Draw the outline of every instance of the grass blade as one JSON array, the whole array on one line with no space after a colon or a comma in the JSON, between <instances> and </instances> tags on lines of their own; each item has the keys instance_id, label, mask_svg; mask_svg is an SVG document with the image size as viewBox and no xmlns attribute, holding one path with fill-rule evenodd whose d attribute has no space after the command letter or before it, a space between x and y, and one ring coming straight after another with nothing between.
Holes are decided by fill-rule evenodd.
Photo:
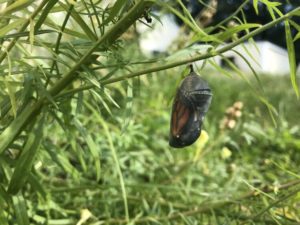
<instances>
[{"instance_id":1,"label":"grass blade","mask_svg":"<svg viewBox=\"0 0 300 225\"><path fill-rule=\"evenodd\" d=\"M36 155L38 151L42 138L43 134L43 130L44 116L38 121L37 120L37 124L33 131L29 134L24 148L19 159L18 160L17 165L12 176L8 189L9 194L16 194L24 185L27 180Z\"/></svg>"},{"instance_id":2,"label":"grass blade","mask_svg":"<svg viewBox=\"0 0 300 225\"><path fill-rule=\"evenodd\" d=\"M7 204L9 198L6 192L2 186L0 184L0 209L4 209L6 204ZM3 225L8 225L7 216L4 210L0 210L0 224Z\"/></svg>"},{"instance_id":3,"label":"grass blade","mask_svg":"<svg viewBox=\"0 0 300 225\"><path fill-rule=\"evenodd\" d=\"M39 30L39 29L43 24L47 17L47 16L50 12L50 11L58 1L59 0L49 0L47 4L43 10L41 14L41 15L38 20L35 24L34 30L35 32Z\"/></svg>"},{"instance_id":4,"label":"grass blade","mask_svg":"<svg viewBox=\"0 0 300 225\"><path fill-rule=\"evenodd\" d=\"M0 12L1 17L2 16L13 13L20 10L25 8L34 2L34 0L20 0L16 1Z\"/></svg>"},{"instance_id":5,"label":"grass blade","mask_svg":"<svg viewBox=\"0 0 300 225\"><path fill-rule=\"evenodd\" d=\"M10 23L4 27L0 29L0 36L4 36L4 35L17 28L24 23L24 20L23 19L19 19Z\"/></svg>"},{"instance_id":6,"label":"grass blade","mask_svg":"<svg viewBox=\"0 0 300 225\"><path fill-rule=\"evenodd\" d=\"M19 225L29 225L29 218L27 212L26 202L23 196L24 195L19 194L17 195L12 197L13 205L13 206L15 210L16 217L17 223Z\"/></svg>"},{"instance_id":7,"label":"grass blade","mask_svg":"<svg viewBox=\"0 0 300 225\"><path fill-rule=\"evenodd\" d=\"M85 130L82 124L78 120L74 120L74 123L76 127L81 134L84 138L93 158L95 164L96 176L96 180L99 181L101 176L101 168L100 159L99 148L95 142L94 141L91 135L88 134Z\"/></svg>"},{"instance_id":8,"label":"grass blade","mask_svg":"<svg viewBox=\"0 0 300 225\"><path fill-rule=\"evenodd\" d=\"M296 94L297 98L299 98L299 91L297 83L296 74L296 66L295 51L292 34L291 31L290 25L288 20L287 20L283 23L285 24L286 42L288 51L288 55L290 68L290 76L293 88Z\"/></svg>"}]
</instances>

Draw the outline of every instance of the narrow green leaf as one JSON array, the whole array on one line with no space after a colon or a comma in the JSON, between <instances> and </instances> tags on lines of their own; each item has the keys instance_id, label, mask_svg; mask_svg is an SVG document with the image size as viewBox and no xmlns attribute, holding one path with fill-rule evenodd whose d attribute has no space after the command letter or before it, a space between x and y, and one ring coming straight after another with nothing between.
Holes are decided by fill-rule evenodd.
<instances>
[{"instance_id":1,"label":"narrow green leaf","mask_svg":"<svg viewBox=\"0 0 300 225\"><path fill-rule=\"evenodd\" d=\"M216 35L216 38L222 41L225 41L232 37L233 37L233 35L245 30L249 30L248 29L261 27L261 24L249 23L247 24L243 24L229 28L228 28L223 32L220 33Z\"/></svg>"},{"instance_id":2,"label":"narrow green leaf","mask_svg":"<svg viewBox=\"0 0 300 225\"><path fill-rule=\"evenodd\" d=\"M268 110L269 114L271 117L273 123L276 128L277 126L277 122L275 117L278 116L278 112L277 111L274 107L274 106L269 103L269 101L262 96L257 95L257 96L262 103L265 104Z\"/></svg>"},{"instance_id":3,"label":"narrow green leaf","mask_svg":"<svg viewBox=\"0 0 300 225\"><path fill-rule=\"evenodd\" d=\"M296 36L295 36L293 40L294 42L298 40L300 37L300 32L298 32Z\"/></svg>"},{"instance_id":4,"label":"narrow green leaf","mask_svg":"<svg viewBox=\"0 0 300 225\"><path fill-rule=\"evenodd\" d=\"M33 48L34 40L35 39L34 32L34 22L31 18L30 20L29 33L29 38L31 50Z\"/></svg>"},{"instance_id":5,"label":"narrow green leaf","mask_svg":"<svg viewBox=\"0 0 300 225\"><path fill-rule=\"evenodd\" d=\"M133 81L129 80L125 82L127 82L127 89L126 104L125 109L123 114L124 116L124 121L122 127L122 133L124 133L130 122L131 118L133 102L133 89L132 84L133 86Z\"/></svg>"},{"instance_id":6,"label":"narrow green leaf","mask_svg":"<svg viewBox=\"0 0 300 225\"><path fill-rule=\"evenodd\" d=\"M0 183L0 224L3 225L8 225L8 219L7 221L8 215L8 205L10 197ZM0 179L2 174L0 172ZM0 181L1 183L1 178Z\"/></svg>"},{"instance_id":7,"label":"narrow green leaf","mask_svg":"<svg viewBox=\"0 0 300 225\"><path fill-rule=\"evenodd\" d=\"M44 198L42 199L46 199L47 194L45 188L38 178L34 175L33 174L29 174L28 178L28 182L29 182L31 187L38 193Z\"/></svg>"},{"instance_id":8,"label":"narrow green leaf","mask_svg":"<svg viewBox=\"0 0 300 225\"><path fill-rule=\"evenodd\" d=\"M290 26L289 21L286 20L284 23L285 25L286 42L287 44L288 54L290 69L290 76L292 84L293 87L296 94L297 98L299 98L299 91L297 83L296 70L296 66L295 50L294 46L293 39Z\"/></svg>"},{"instance_id":9,"label":"narrow green leaf","mask_svg":"<svg viewBox=\"0 0 300 225\"><path fill-rule=\"evenodd\" d=\"M17 225L29 225L29 218L27 212L26 200L24 198L22 194L19 194L15 196L12 196L13 205L17 222Z\"/></svg>"},{"instance_id":10,"label":"narrow green leaf","mask_svg":"<svg viewBox=\"0 0 300 225\"><path fill-rule=\"evenodd\" d=\"M110 10L109 16L107 18L104 22L105 25L112 21L116 16L118 16L120 11L124 8L126 4L125 5L123 0L117 0L113 6Z\"/></svg>"},{"instance_id":11,"label":"narrow green leaf","mask_svg":"<svg viewBox=\"0 0 300 225\"><path fill-rule=\"evenodd\" d=\"M7 52L8 69L8 76L5 76L4 79L4 83L8 91L8 93L10 100L11 105L14 116L15 117L16 117L17 107L16 99L14 91L14 85L11 85L9 81L9 77L11 77L11 73L12 69L11 60L9 55Z\"/></svg>"},{"instance_id":12,"label":"narrow green leaf","mask_svg":"<svg viewBox=\"0 0 300 225\"><path fill-rule=\"evenodd\" d=\"M272 19L275 20L276 18L274 11L278 13L277 14L281 16L283 15L279 9L276 7L281 5L281 3L277 2L271 2L267 0L264 0L263 2L267 7L269 13Z\"/></svg>"},{"instance_id":13,"label":"narrow green leaf","mask_svg":"<svg viewBox=\"0 0 300 225\"><path fill-rule=\"evenodd\" d=\"M4 202L4 201L8 203L10 198L10 197L2 186L1 184L0 187L0 202ZM3 182L2 179L1 182Z\"/></svg>"},{"instance_id":14,"label":"narrow green leaf","mask_svg":"<svg viewBox=\"0 0 300 225\"><path fill-rule=\"evenodd\" d=\"M64 30L64 34L66 34L76 37L80 40L82 39L86 40L90 40L88 36L85 34L71 29L65 28ZM52 28L58 30L56 31L61 31L63 27L59 26L49 18L47 18L45 22L45 26L46 25Z\"/></svg>"},{"instance_id":15,"label":"narrow green leaf","mask_svg":"<svg viewBox=\"0 0 300 225\"><path fill-rule=\"evenodd\" d=\"M9 34L2 36L0 36L0 40L3 40L13 38L27 37L29 36L29 32L27 31L23 32L21 32ZM35 32L34 35L37 35L49 33L53 33L56 31L50 30L42 30Z\"/></svg>"},{"instance_id":16,"label":"narrow green leaf","mask_svg":"<svg viewBox=\"0 0 300 225\"><path fill-rule=\"evenodd\" d=\"M32 166L36 155L38 151L43 135L43 128L44 118L44 114L41 119L36 122L35 126L32 131L29 134L25 145L20 157L19 158L8 188L8 192L11 194L15 194L23 187L26 182Z\"/></svg>"},{"instance_id":17,"label":"narrow green leaf","mask_svg":"<svg viewBox=\"0 0 300 225\"><path fill-rule=\"evenodd\" d=\"M243 44L241 44L241 46L249 57L253 60L256 64L257 65L259 66L260 64L257 59L252 53L254 51L250 52L249 49ZM252 39L253 40L248 42L250 45L250 42L258 53L260 52L258 48L257 47L257 46L254 40Z\"/></svg>"},{"instance_id":18,"label":"narrow green leaf","mask_svg":"<svg viewBox=\"0 0 300 225\"><path fill-rule=\"evenodd\" d=\"M292 20L289 20L290 25L292 25L298 32L299 34L300 32L300 25Z\"/></svg>"},{"instance_id":19,"label":"narrow green leaf","mask_svg":"<svg viewBox=\"0 0 300 225\"><path fill-rule=\"evenodd\" d=\"M85 129L81 123L76 118L74 121L75 126L84 138L93 157L95 164L96 177L97 181L99 181L101 176L101 172L100 155L100 150L96 143L95 143L93 139L85 130Z\"/></svg>"},{"instance_id":20,"label":"narrow green leaf","mask_svg":"<svg viewBox=\"0 0 300 225\"><path fill-rule=\"evenodd\" d=\"M109 89L105 88L103 88L103 92L109 101L113 104L118 108L120 108L119 104L114 100L109 91Z\"/></svg>"},{"instance_id":21,"label":"narrow green leaf","mask_svg":"<svg viewBox=\"0 0 300 225\"><path fill-rule=\"evenodd\" d=\"M78 170L70 163L68 155L67 156L65 148L63 148L59 151L58 152L55 145L54 147L52 143L47 143L47 146L45 143L43 146L46 150L49 155L56 165L57 164L66 174L70 174L74 180L78 180L81 175L80 174Z\"/></svg>"},{"instance_id":22,"label":"narrow green leaf","mask_svg":"<svg viewBox=\"0 0 300 225\"><path fill-rule=\"evenodd\" d=\"M232 77L232 73L224 69L220 66L212 59L209 59L207 60L210 65L214 67L214 68L222 74L223 74L229 77Z\"/></svg>"},{"instance_id":23,"label":"narrow green leaf","mask_svg":"<svg viewBox=\"0 0 300 225\"><path fill-rule=\"evenodd\" d=\"M8 225L8 221L7 218L8 216L6 211L3 209L7 208L5 207L3 199L2 200L0 195L0 210L1 208L0 213L0 224L3 225Z\"/></svg>"},{"instance_id":24,"label":"narrow green leaf","mask_svg":"<svg viewBox=\"0 0 300 225\"><path fill-rule=\"evenodd\" d=\"M237 51L232 49L232 51L233 51L243 59L244 61L248 66L252 72L252 73L257 81L261 89L263 90L263 86L258 75L255 70L252 66L250 62L248 61L246 57L241 54L241 53ZM247 53L248 55L248 52ZM250 52L249 53L250 55Z\"/></svg>"},{"instance_id":25,"label":"narrow green leaf","mask_svg":"<svg viewBox=\"0 0 300 225\"><path fill-rule=\"evenodd\" d=\"M25 8L34 2L34 0L17 0L6 8L4 10L0 11L0 16L2 16L13 13L17 11L21 10Z\"/></svg>"},{"instance_id":26,"label":"narrow green leaf","mask_svg":"<svg viewBox=\"0 0 300 225\"><path fill-rule=\"evenodd\" d=\"M186 16L179 11L179 10L174 7L171 6L171 4L163 2L159 2L162 6L168 10L173 14L180 18L183 22L185 24L192 30L196 33L198 37L204 37L208 38L210 35L207 34L204 30L199 27L192 17L189 12L185 7L183 4L182 7L186 15L189 15L187 16Z\"/></svg>"},{"instance_id":27,"label":"narrow green leaf","mask_svg":"<svg viewBox=\"0 0 300 225\"><path fill-rule=\"evenodd\" d=\"M22 18L17 20L16 20L8 24L0 29L0 34L0 38L2 38L1 36L3 36L13 30L19 28L19 26L23 24L24 23L24 19Z\"/></svg>"},{"instance_id":28,"label":"narrow green leaf","mask_svg":"<svg viewBox=\"0 0 300 225\"><path fill-rule=\"evenodd\" d=\"M39 18L35 24L34 30L35 32L38 31L46 19L51 10L58 1L59 0L49 0L47 4L44 9L43 9L41 14Z\"/></svg>"},{"instance_id":29,"label":"narrow green leaf","mask_svg":"<svg viewBox=\"0 0 300 225\"><path fill-rule=\"evenodd\" d=\"M59 108L58 107L56 103L53 98L49 92L45 87L41 78L44 74L41 74L41 72L43 73L44 72L43 69L41 69L42 71L36 71L38 70L32 71L32 75L33 73L35 78L37 88L38 90L39 95L43 98L45 97L55 108Z\"/></svg>"},{"instance_id":30,"label":"narrow green leaf","mask_svg":"<svg viewBox=\"0 0 300 225\"><path fill-rule=\"evenodd\" d=\"M300 9L298 7L298 10L292 12L291 15L292 16L300 16Z\"/></svg>"},{"instance_id":31,"label":"narrow green leaf","mask_svg":"<svg viewBox=\"0 0 300 225\"><path fill-rule=\"evenodd\" d=\"M97 37L93 32L88 25L81 16L81 15L76 12L74 8L71 12L71 15L72 17L89 38L90 40L95 41L97 40ZM67 11L69 11L69 7L61 2L58 3Z\"/></svg>"},{"instance_id":32,"label":"narrow green leaf","mask_svg":"<svg viewBox=\"0 0 300 225\"><path fill-rule=\"evenodd\" d=\"M259 14L258 7L258 0L253 0L253 6L257 15Z\"/></svg>"},{"instance_id":33,"label":"narrow green leaf","mask_svg":"<svg viewBox=\"0 0 300 225\"><path fill-rule=\"evenodd\" d=\"M102 104L106 111L111 115L112 115L112 113L109 106L108 105L105 101L100 94L98 94L95 90L91 89L92 90L89 90L95 98L99 100Z\"/></svg>"},{"instance_id":34,"label":"narrow green leaf","mask_svg":"<svg viewBox=\"0 0 300 225\"><path fill-rule=\"evenodd\" d=\"M242 69L240 69L231 61L226 57L224 55L220 54L220 55L222 58L232 70L233 72L237 72L235 73L239 76L245 81L249 84L250 83L249 80L241 70Z\"/></svg>"}]
</instances>

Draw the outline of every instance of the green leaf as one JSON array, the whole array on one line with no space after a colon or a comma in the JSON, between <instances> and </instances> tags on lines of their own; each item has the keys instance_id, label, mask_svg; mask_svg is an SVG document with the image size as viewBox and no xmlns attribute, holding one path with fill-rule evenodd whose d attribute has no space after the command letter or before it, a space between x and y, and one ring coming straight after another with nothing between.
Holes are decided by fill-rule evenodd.
<instances>
[{"instance_id":1,"label":"green leaf","mask_svg":"<svg viewBox=\"0 0 300 225\"><path fill-rule=\"evenodd\" d=\"M226 28L226 30L213 35L202 36L201 34L197 34L194 38L193 36L193 41L201 40L201 41L205 42L209 42L214 41L219 43L223 43L229 39L233 37L233 35L245 30L247 30L253 28L261 27L261 24L249 23L247 24L242 24L234 27L228 28Z\"/></svg>"},{"instance_id":2,"label":"green leaf","mask_svg":"<svg viewBox=\"0 0 300 225\"><path fill-rule=\"evenodd\" d=\"M291 15L292 16L300 16L300 9L297 10L292 12Z\"/></svg>"},{"instance_id":3,"label":"green leaf","mask_svg":"<svg viewBox=\"0 0 300 225\"><path fill-rule=\"evenodd\" d=\"M47 194L45 188L38 178L38 177L32 174L29 174L28 178L28 182L29 182L31 187L38 193L44 198L42 199L46 199Z\"/></svg>"},{"instance_id":4,"label":"green leaf","mask_svg":"<svg viewBox=\"0 0 300 225\"><path fill-rule=\"evenodd\" d=\"M29 225L29 218L27 212L26 200L24 198L22 194L19 194L15 196L12 196L13 207L14 207L16 219L17 221L17 225Z\"/></svg>"},{"instance_id":5,"label":"green leaf","mask_svg":"<svg viewBox=\"0 0 300 225\"><path fill-rule=\"evenodd\" d=\"M13 30L19 28L19 26L23 24L24 23L24 19L19 19L17 20L16 20L8 24L0 29L0 34L0 38L2 38L1 36L3 36Z\"/></svg>"},{"instance_id":6,"label":"green leaf","mask_svg":"<svg viewBox=\"0 0 300 225\"><path fill-rule=\"evenodd\" d=\"M209 59L207 60L210 65L222 74L223 74L229 77L232 77L232 73L224 69L215 62L214 59Z\"/></svg>"},{"instance_id":7,"label":"green leaf","mask_svg":"<svg viewBox=\"0 0 300 225\"><path fill-rule=\"evenodd\" d=\"M95 163L95 167L96 177L97 181L99 181L101 177L101 173L100 154L100 150L96 143L94 141L91 135L87 133L85 129L79 120L75 119L74 122L75 125L78 130L84 138L86 142Z\"/></svg>"},{"instance_id":8,"label":"green leaf","mask_svg":"<svg viewBox=\"0 0 300 225\"><path fill-rule=\"evenodd\" d=\"M66 34L76 37L80 40L82 39L87 40L89 40L89 37L82 33L72 29L64 28L63 33ZM46 25L52 28L58 30L56 31L61 31L63 27L59 26L49 18L47 18L45 22L45 26Z\"/></svg>"},{"instance_id":9,"label":"green leaf","mask_svg":"<svg viewBox=\"0 0 300 225\"><path fill-rule=\"evenodd\" d=\"M4 188L0 185L0 202L6 201L8 204L10 196L8 195Z\"/></svg>"},{"instance_id":10,"label":"green leaf","mask_svg":"<svg viewBox=\"0 0 300 225\"><path fill-rule=\"evenodd\" d=\"M257 95L258 99L264 104L265 104L268 110L269 114L271 117L273 123L275 127L277 127L277 123L276 118L278 116L278 112L277 111L274 107L274 106L269 103L269 102L265 97Z\"/></svg>"},{"instance_id":11,"label":"green leaf","mask_svg":"<svg viewBox=\"0 0 300 225\"><path fill-rule=\"evenodd\" d=\"M0 224L3 225L8 225L8 223L7 216L8 218L7 211L9 210L4 210L8 208L7 206L9 201L9 197L5 190L4 189L0 183Z\"/></svg>"},{"instance_id":12,"label":"green leaf","mask_svg":"<svg viewBox=\"0 0 300 225\"><path fill-rule=\"evenodd\" d=\"M258 7L258 0L253 0L253 6L257 15L259 14Z\"/></svg>"},{"instance_id":13,"label":"green leaf","mask_svg":"<svg viewBox=\"0 0 300 225\"><path fill-rule=\"evenodd\" d=\"M286 42L287 44L288 54L290 69L290 76L292 84L293 87L296 94L297 98L299 98L299 91L297 83L296 70L296 65L295 50L294 46L293 39L290 26L289 21L286 20L284 23L285 25Z\"/></svg>"},{"instance_id":14,"label":"green leaf","mask_svg":"<svg viewBox=\"0 0 300 225\"><path fill-rule=\"evenodd\" d=\"M72 17L89 38L90 40L95 41L97 40L97 37L86 23L80 15L80 14L77 13L74 8L71 11L71 15ZM62 7L67 11L69 11L69 7L61 2L59 2Z\"/></svg>"},{"instance_id":15,"label":"green leaf","mask_svg":"<svg viewBox=\"0 0 300 225\"><path fill-rule=\"evenodd\" d=\"M252 72L252 73L257 81L261 89L263 90L263 87L262 82L261 82L259 77L255 70L251 64L244 55L243 55L239 52L235 50L232 49L232 51L233 51L243 59L244 61L248 66ZM251 54L251 53L247 51L247 49L243 46L246 51L246 52L252 59Z\"/></svg>"},{"instance_id":16,"label":"green leaf","mask_svg":"<svg viewBox=\"0 0 300 225\"><path fill-rule=\"evenodd\" d=\"M43 145L47 152L50 156L54 163L61 167L66 174L70 174L74 180L78 180L81 175L80 174L78 170L70 163L69 158L65 149L66 148L63 148L59 151L57 151L56 146L54 146L51 142L47 142L49 143Z\"/></svg>"},{"instance_id":17,"label":"green leaf","mask_svg":"<svg viewBox=\"0 0 300 225\"><path fill-rule=\"evenodd\" d=\"M229 28L228 28L223 32L220 33L216 35L216 38L222 41L225 41L232 37L233 35L245 30L249 30L248 29L261 27L261 24L249 23L245 24L243 24Z\"/></svg>"},{"instance_id":18,"label":"green leaf","mask_svg":"<svg viewBox=\"0 0 300 225\"><path fill-rule=\"evenodd\" d=\"M11 85L10 82L8 82L7 76L3 77L5 78L4 82L6 87L7 88L10 101L12 109L14 116L15 117L16 117L17 111L17 105L16 98L13 88L14 90L14 85Z\"/></svg>"},{"instance_id":19,"label":"green leaf","mask_svg":"<svg viewBox=\"0 0 300 225\"><path fill-rule=\"evenodd\" d=\"M14 38L27 37L29 36L29 32L27 31L23 32L21 32L9 34L2 36L0 36L0 40L6 40L4 39ZM50 30L39 30L41 31L37 31L33 34L36 35L37 35L49 33L53 33L56 31Z\"/></svg>"},{"instance_id":20,"label":"green leaf","mask_svg":"<svg viewBox=\"0 0 300 225\"><path fill-rule=\"evenodd\" d=\"M106 102L99 93L92 89L90 90L89 90L95 98L96 100L97 98L99 102L100 101L107 112L111 115L112 115L112 113L110 109L110 108Z\"/></svg>"},{"instance_id":21,"label":"green leaf","mask_svg":"<svg viewBox=\"0 0 300 225\"><path fill-rule=\"evenodd\" d=\"M289 20L290 25L292 25L298 32L294 38L293 41L294 42L300 38L300 25L291 20Z\"/></svg>"},{"instance_id":22,"label":"green leaf","mask_svg":"<svg viewBox=\"0 0 300 225\"><path fill-rule=\"evenodd\" d=\"M266 5L270 15L274 21L276 18L274 11L278 13L277 14L281 16L283 15L279 9L276 7L281 5L281 3L277 2L271 2L267 0L262 0L262 2Z\"/></svg>"},{"instance_id":23,"label":"green leaf","mask_svg":"<svg viewBox=\"0 0 300 225\"><path fill-rule=\"evenodd\" d=\"M293 40L294 42L298 40L300 37L300 32L298 32L296 36L295 36Z\"/></svg>"},{"instance_id":24,"label":"green leaf","mask_svg":"<svg viewBox=\"0 0 300 225\"><path fill-rule=\"evenodd\" d=\"M39 148L40 144L42 140L43 134L44 114L41 119L36 122L35 126L32 131L29 134L25 145L20 157L19 158L17 162L17 165L12 176L8 189L8 193L12 194L16 194L24 185L26 182L32 167L34 160Z\"/></svg>"},{"instance_id":25,"label":"green leaf","mask_svg":"<svg viewBox=\"0 0 300 225\"><path fill-rule=\"evenodd\" d=\"M13 13L17 11L21 10L25 8L34 2L34 0L18 0L16 1L0 12L0 16L2 16Z\"/></svg>"},{"instance_id":26,"label":"green leaf","mask_svg":"<svg viewBox=\"0 0 300 225\"><path fill-rule=\"evenodd\" d=\"M127 89L126 104L124 112L123 110L124 117L124 121L122 125L122 132L123 134L126 130L126 129L130 122L132 115L133 97L134 99L133 92L133 81L128 80L126 83L127 83Z\"/></svg>"},{"instance_id":27,"label":"green leaf","mask_svg":"<svg viewBox=\"0 0 300 225\"><path fill-rule=\"evenodd\" d=\"M116 2L110 10L109 16L107 18L104 22L104 25L108 24L110 22L117 16L118 16L121 11L125 6L124 1L122 0L117 0Z\"/></svg>"},{"instance_id":28,"label":"green leaf","mask_svg":"<svg viewBox=\"0 0 300 225\"><path fill-rule=\"evenodd\" d=\"M46 19L48 15L50 12L50 11L58 1L59 0L49 0L47 4L44 9L43 9L41 14L39 18L35 24L34 31L35 29L35 32L39 30L39 29L42 25Z\"/></svg>"}]
</instances>

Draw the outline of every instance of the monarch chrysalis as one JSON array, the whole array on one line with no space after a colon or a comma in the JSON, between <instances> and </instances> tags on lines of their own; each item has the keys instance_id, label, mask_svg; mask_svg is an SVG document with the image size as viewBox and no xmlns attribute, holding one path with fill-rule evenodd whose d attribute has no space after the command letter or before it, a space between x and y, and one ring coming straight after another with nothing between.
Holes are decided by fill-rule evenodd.
<instances>
[{"instance_id":1,"label":"monarch chrysalis","mask_svg":"<svg viewBox=\"0 0 300 225\"><path fill-rule=\"evenodd\" d=\"M212 96L211 90L206 81L202 79L199 75L194 72L192 65L190 67L191 69L190 74L184 78L177 90L175 98L173 104L170 126L170 132L169 145L173 147L178 148L184 147L193 144L197 140L201 133L201 128L205 115L209 108L211 102Z\"/></svg>"}]
</instances>

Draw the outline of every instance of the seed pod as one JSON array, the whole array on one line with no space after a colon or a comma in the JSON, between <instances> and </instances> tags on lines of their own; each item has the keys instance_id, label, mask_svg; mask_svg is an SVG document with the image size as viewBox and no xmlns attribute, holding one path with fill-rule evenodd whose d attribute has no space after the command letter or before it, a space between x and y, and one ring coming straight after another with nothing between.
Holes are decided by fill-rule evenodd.
<instances>
[{"instance_id":1,"label":"seed pod","mask_svg":"<svg viewBox=\"0 0 300 225\"><path fill-rule=\"evenodd\" d=\"M189 75L183 80L177 91L173 104L170 126L170 130L169 145L172 147L179 148L187 146L193 144L197 140L201 133L201 129L204 117L209 108L211 101L212 97L212 93L210 88L207 82L194 72L192 65L191 66L191 71Z\"/></svg>"}]
</instances>

